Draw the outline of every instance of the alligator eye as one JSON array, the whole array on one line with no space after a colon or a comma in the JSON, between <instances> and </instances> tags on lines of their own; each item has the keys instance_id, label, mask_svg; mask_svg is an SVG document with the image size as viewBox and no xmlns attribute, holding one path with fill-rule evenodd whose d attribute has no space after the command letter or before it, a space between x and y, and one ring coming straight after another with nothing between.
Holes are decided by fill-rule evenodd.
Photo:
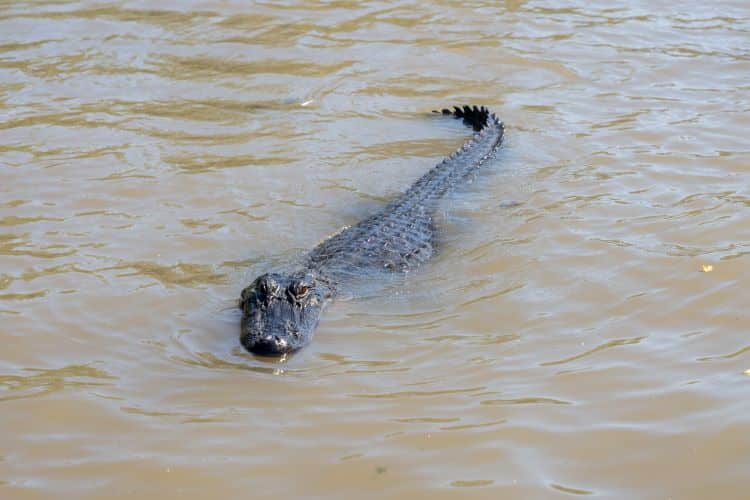
<instances>
[{"instance_id":1,"label":"alligator eye","mask_svg":"<svg viewBox=\"0 0 750 500\"><path fill-rule=\"evenodd\" d=\"M279 290L279 285L276 281L269 277L265 277L264 279L260 279L257 287L260 292L265 295L270 296L274 296L278 294Z\"/></svg>"},{"instance_id":2,"label":"alligator eye","mask_svg":"<svg viewBox=\"0 0 750 500\"><path fill-rule=\"evenodd\" d=\"M308 295L310 289L309 285L301 282L295 282L290 285L288 291L291 297L297 299L301 299Z\"/></svg>"}]
</instances>

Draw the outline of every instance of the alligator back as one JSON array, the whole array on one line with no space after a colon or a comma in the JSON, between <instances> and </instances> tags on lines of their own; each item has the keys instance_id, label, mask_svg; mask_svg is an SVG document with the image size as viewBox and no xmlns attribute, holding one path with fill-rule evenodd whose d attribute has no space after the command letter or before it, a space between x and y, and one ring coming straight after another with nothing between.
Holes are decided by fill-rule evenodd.
<instances>
[{"instance_id":1,"label":"alligator back","mask_svg":"<svg viewBox=\"0 0 750 500\"><path fill-rule=\"evenodd\" d=\"M434 251L434 234L433 215L438 202L444 195L460 185L500 147L503 137L503 124L485 108L463 106L452 110L442 110L443 114L461 118L477 131L461 148L423 175L406 191L375 214L327 239L310 252L307 258L307 265L336 282L349 275L355 275L367 270L383 270L406 271L429 259Z\"/></svg>"}]
</instances>

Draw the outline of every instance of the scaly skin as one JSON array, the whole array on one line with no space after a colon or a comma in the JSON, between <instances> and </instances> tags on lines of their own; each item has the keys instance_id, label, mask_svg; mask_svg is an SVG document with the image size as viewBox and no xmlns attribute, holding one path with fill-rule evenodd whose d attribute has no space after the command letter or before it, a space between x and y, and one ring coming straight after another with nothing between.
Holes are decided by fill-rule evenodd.
<instances>
[{"instance_id":1,"label":"scaly skin","mask_svg":"<svg viewBox=\"0 0 750 500\"><path fill-rule=\"evenodd\" d=\"M299 267L288 272L263 274L241 292L240 307L243 311L240 340L244 347L255 354L277 356L297 350L310 342L323 311L346 286L359 278L365 279L378 271L406 272L432 257L434 246L433 214L439 200L452 189L462 184L467 177L489 159L502 144L504 125L485 108L464 106L441 112L461 119L477 132L462 147L426 173L405 192L375 214L323 241L309 253Z\"/></svg>"}]
</instances>

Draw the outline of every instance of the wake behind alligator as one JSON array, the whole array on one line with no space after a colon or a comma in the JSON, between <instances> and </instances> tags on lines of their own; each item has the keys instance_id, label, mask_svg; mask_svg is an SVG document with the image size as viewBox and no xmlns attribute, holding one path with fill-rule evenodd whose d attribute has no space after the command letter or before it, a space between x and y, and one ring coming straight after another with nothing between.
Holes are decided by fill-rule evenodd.
<instances>
[{"instance_id":1,"label":"wake behind alligator","mask_svg":"<svg viewBox=\"0 0 750 500\"><path fill-rule=\"evenodd\" d=\"M502 144L504 128L496 116L485 108L465 106L442 110L442 114L460 118L477 132L462 147L418 179L410 188L375 214L325 240L307 254L299 266L288 272L262 274L242 291L239 305L243 312L240 341L247 350L259 355L280 355L299 349L311 341L323 310L358 277L365 279L375 271L405 272L423 263L433 255L435 230L433 216L439 200L454 188L464 183L468 176L489 159Z\"/></svg>"}]
</instances>

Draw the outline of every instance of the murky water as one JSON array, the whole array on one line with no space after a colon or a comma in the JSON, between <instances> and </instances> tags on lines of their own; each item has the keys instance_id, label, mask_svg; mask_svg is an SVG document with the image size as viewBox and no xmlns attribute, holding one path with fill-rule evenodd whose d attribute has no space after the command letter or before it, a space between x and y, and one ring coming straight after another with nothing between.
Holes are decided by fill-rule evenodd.
<instances>
[{"instance_id":1,"label":"murky water","mask_svg":"<svg viewBox=\"0 0 750 500\"><path fill-rule=\"evenodd\" d=\"M750 274L750 145L750 8L746 2L507 2L345 2L0 2L0 498L383 498L549 498L586 495L610 498L747 498L750 485L750 300L747 285ZM468 137L460 124L427 113L438 106L484 103L505 119L506 147L476 181L447 202L441 216L441 254L418 272L367 297L339 302L327 312L312 346L282 363L253 358L238 347L238 293L257 273L296 257L326 236L375 210Z\"/></svg>"}]
</instances>

